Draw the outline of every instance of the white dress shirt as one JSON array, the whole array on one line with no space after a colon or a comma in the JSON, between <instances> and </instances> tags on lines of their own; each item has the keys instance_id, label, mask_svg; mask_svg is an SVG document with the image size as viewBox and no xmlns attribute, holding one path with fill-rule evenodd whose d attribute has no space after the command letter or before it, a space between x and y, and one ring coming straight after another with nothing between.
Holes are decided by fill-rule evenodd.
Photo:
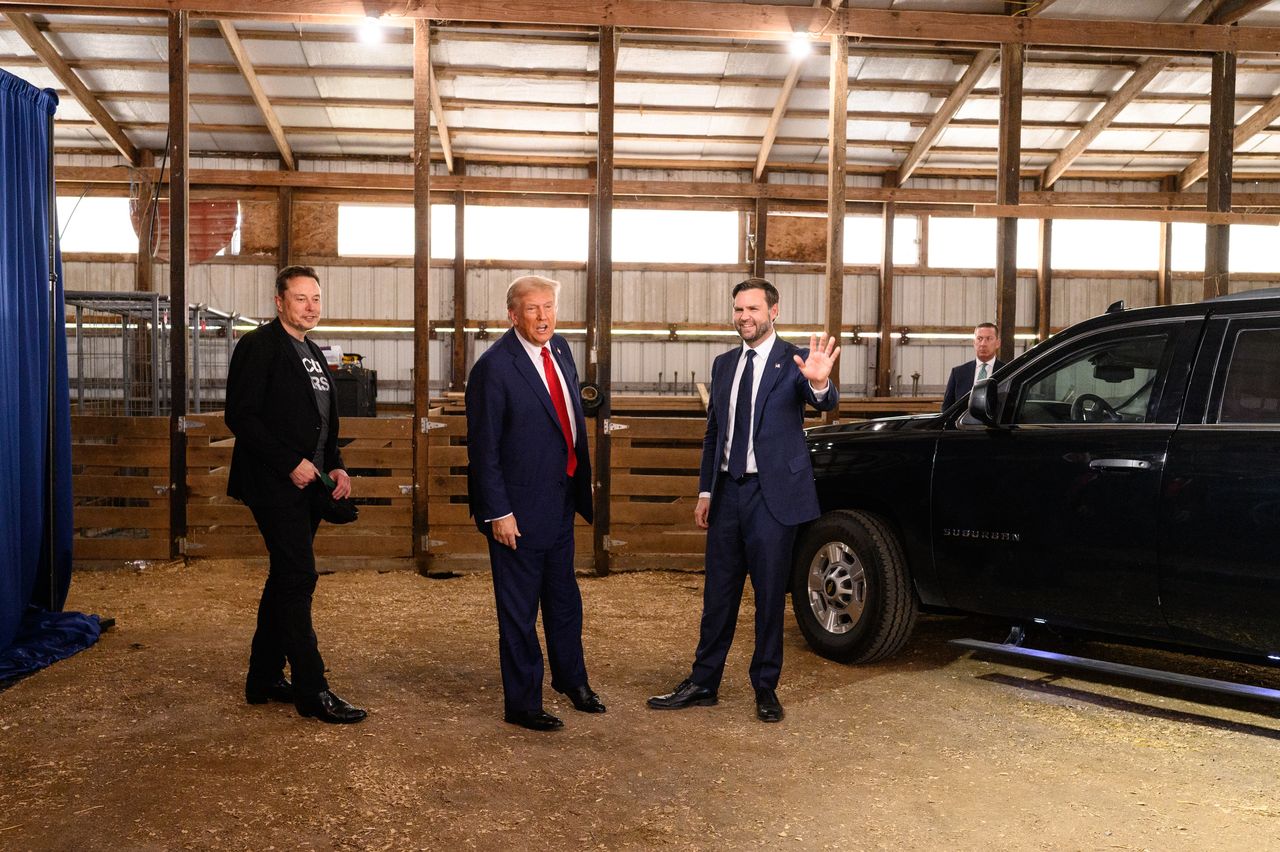
<instances>
[{"instance_id":1,"label":"white dress shirt","mask_svg":"<svg viewBox=\"0 0 1280 852\"><path fill-rule=\"evenodd\" d=\"M985 363L987 370L985 378L990 378L995 369L994 363L996 359L994 355L989 361L979 361L975 359L974 378L974 386L978 380L978 374Z\"/></svg>"},{"instance_id":2,"label":"white dress shirt","mask_svg":"<svg viewBox=\"0 0 1280 852\"><path fill-rule=\"evenodd\" d=\"M776 332L772 332L754 348L756 353L753 368L751 392L751 433L748 437L746 465L746 474L758 473L754 448L754 411L756 399L761 380L768 365L777 337ZM727 472L734 431L735 413L737 404L739 383L747 360L746 354L752 347L744 341L741 347L731 384L724 443L721 454L720 467L721 472ZM830 389L830 380L821 391L815 391L814 396L820 402ZM700 492L698 497L711 497L710 492Z\"/></svg>"}]
</instances>

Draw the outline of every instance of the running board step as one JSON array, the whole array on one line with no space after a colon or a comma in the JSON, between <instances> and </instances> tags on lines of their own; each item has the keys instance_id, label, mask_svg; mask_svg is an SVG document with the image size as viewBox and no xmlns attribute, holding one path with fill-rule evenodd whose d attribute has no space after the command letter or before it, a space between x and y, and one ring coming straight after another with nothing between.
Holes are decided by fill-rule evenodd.
<instances>
[{"instance_id":1,"label":"running board step","mask_svg":"<svg viewBox=\"0 0 1280 852\"><path fill-rule=\"evenodd\" d=\"M1184 674L1045 651L1008 644L989 642L973 639L953 639L949 644L979 652L1011 657L1058 666L1140 679L1149 681L1280 704L1280 690Z\"/></svg>"}]
</instances>

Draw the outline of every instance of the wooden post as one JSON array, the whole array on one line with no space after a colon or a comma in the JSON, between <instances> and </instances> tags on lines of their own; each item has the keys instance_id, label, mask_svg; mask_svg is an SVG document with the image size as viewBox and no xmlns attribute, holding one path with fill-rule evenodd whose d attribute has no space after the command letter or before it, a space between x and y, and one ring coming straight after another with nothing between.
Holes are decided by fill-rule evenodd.
<instances>
[{"instance_id":1,"label":"wooden post","mask_svg":"<svg viewBox=\"0 0 1280 852\"><path fill-rule=\"evenodd\" d=\"M848 97L848 40L843 34L831 36L830 44L829 120L828 135L828 215L826 266L826 306L825 329L827 335L840 339L842 328L844 281L844 221L846 210L846 169ZM840 362L836 361L830 381L838 387L840 383ZM833 410L824 414L824 420L830 422L838 417L838 412Z\"/></svg>"},{"instance_id":2,"label":"wooden post","mask_svg":"<svg viewBox=\"0 0 1280 852\"><path fill-rule=\"evenodd\" d=\"M453 193L455 222L453 273L453 318L452 353L450 377L450 389L458 393L465 388L467 358L465 329L467 314L467 268L465 248L465 193L459 189ZM455 172L461 177L465 172L465 161L455 158Z\"/></svg>"},{"instance_id":3,"label":"wooden post","mask_svg":"<svg viewBox=\"0 0 1280 852\"><path fill-rule=\"evenodd\" d=\"M414 23L413 57L414 117L414 310L413 400L414 405L413 454L413 553L417 570L425 575L431 565L428 504L430 484L428 418L430 407L430 389L429 350L430 342L429 297L430 249L430 20L416 19Z\"/></svg>"},{"instance_id":4,"label":"wooden post","mask_svg":"<svg viewBox=\"0 0 1280 852\"><path fill-rule=\"evenodd\" d=\"M1156 285L1156 305L1168 305L1173 303L1171 264L1172 236L1172 222L1160 222L1159 227L1159 252ZM1170 192L1176 191L1177 183L1177 177L1170 176L1164 179L1164 190Z\"/></svg>"},{"instance_id":5,"label":"wooden post","mask_svg":"<svg viewBox=\"0 0 1280 852\"><path fill-rule=\"evenodd\" d=\"M278 190L278 213L277 217L278 267L283 268L292 264L292 201L293 191L291 186L280 186Z\"/></svg>"},{"instance_id":6,"label":"wooden post","mask_svg":"<svg viewBox=\"0 0 1280 852\"><path fill-rule=\"evenodd\" d=\"M1052 219L1039 219L1039 247L1036 284L1037 288L1036 307L1036 329L1037 339L1043 341L1051 335L1051 317L1053 280L1052 267ZM1007 360L1012 357L1011 353L1005 356Z\"/></svg>"},{"instance_id":7,"label":"wooden post","mask_svg":"<svg viewBox=\"0 0 1280 852\"><path fill-rule=\"evenodd\" d=\"M754 249L752 257L752 273L754 277L766 278L768 199L762 195L755 200L754 223Z\"/></svg>"},{"instance_id":8,"label":"wooden post","mask_svg":"<svg viewBox=\"0 0 1280 852\"><path fill-rule=\"evenodd\" d=\"M186 438L183 426L188 404L187 392L188 320L186 305L186 280L188 264L189 106L189 22L186 10L168 14L169 111L170 145L168 155L170 172L169 191L170 235L170 487L169 493L171 558L177 558L185 552L187 527Z\"/></svg>"},{"instance_id":9,"label":"wooden post","mask_svg":"<svg viewBox=\"0 0 1280 852\"><path fill-rule=\"evenodd\" d=\"M1213 54L1211 94L1206 206L1209 212L1230 212L1232 190L1236 55L1232 52L1221 52ZM1203 283L1203 298L1208 299L1229 293L1229 238L1230 226L1225 224L1208 224L1206 228L1205 269Z\"/></svg>"},{"instance_id":10,"label":"wooden post","mask_svg":"<svg viewBox=\"0 0 1280 852\"><path fill-rule=\"evenodd\" d=\"M1022 44L1001 44L1001 93L997 185L997 203L1003 205L1018 205L1019 196L1024 50ZM1016 317L1017 271L1017 238L1018 220L1013 217L1001 217L997 219L996 321L1001 353L1006 360L1015 357L1014 336Z\"/></svg>"},{"instance_id":11,"label":"wooden post","mask_svg":"<svg viewBox=\"0 0 1280 852\"><path fill-rule=\"evenodd\" d=\"M892 322L894 297L894 234L896 206L894 202L886 202L883 206L883 243L878 298L879 334L877 348L876 383L875 395L883 397L891 396L893 387L892 362ZM895 176L886 180L897 180Z\"/></svg>"},{"instance_id":12,"label":"wooden post","mask_svg":"<svg viewBox=\"0 0 1280 852\"><path fill-rule=\"evenodd\" d=\"M135 265L135 292L151 292L155 290L154 269L152 254L151 236L155 231L155 219L153 212L156 198L159 194L156 184L148 177L140 179L137 203L139 214L137 259ZM140 153L140 162L144 176L155 164L154 152L143 149Z\"/></svg>"},{"instance_id":13,"label":"wooden post","mask_svg":"<svg viewBox=\"0 0 1280 852\"><path fill-rule=\"evenodd\" d=\"M614 111L617 56L617 39L614 26L600 27L599 48L598 138L596 203L597 207L597 286L595 319L598 368L596 378L603 400L595 419L596 426L594 552L596 574L605 575L611 571L610 542L611 458L609 432L611 412L611 384L612 224L614 174Z\"/></svg>"},{"instance_id":14,"label":"wooden post","mask_svg":"<svg viewBox=\"0 0 1280 852\"><path fill-rule=\"evenodd\" d=\"M585 343L586 361L584 375L588 383L595 383L598 377L597 352L597 312L599 247L598 226L598 163L590 162L587 166L588 175L595 185L595 190L588 197L588 252L585 279L586 292L585 315Z\"/></svg>"}]
</instances>

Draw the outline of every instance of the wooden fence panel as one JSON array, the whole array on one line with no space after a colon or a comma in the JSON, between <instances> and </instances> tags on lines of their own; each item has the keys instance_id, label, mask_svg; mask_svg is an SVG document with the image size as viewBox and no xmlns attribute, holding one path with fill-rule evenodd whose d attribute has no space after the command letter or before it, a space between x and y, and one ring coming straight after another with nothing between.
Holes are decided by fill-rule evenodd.
<instances>
[{"instance_id":1,"label":"wooden fence panel","mask_svg":"<svg viewBox=\"0 0 1280 852\"><path fill-rule=\"evenodd\" d=\"M353 491L361 516L355 524L340 526L322 524L316 538L316 556L346 557L403 558L411 557L411 492L406 489L412 484L411 418L343 418L341 422L342 453L353 482ZM249 508L226 496L226 485L234 440L220 413L189 418L203 425L188 431L188 534L185 551L189 556L231 558L267 555Z\"/></svg>"},{"instance_id":2,"label":"wooden fence panel","mask_svg":"<svg viewBox=\"0 0 1280 852\"><path fill-rule=\"evenodd\" d=\"M170 554L169 515L167 489L169 478L169 418L161 417L72 416L71 421L73 509L73 559L78 562L106 560L166 560Z\"/></svg>"}]
</instances>

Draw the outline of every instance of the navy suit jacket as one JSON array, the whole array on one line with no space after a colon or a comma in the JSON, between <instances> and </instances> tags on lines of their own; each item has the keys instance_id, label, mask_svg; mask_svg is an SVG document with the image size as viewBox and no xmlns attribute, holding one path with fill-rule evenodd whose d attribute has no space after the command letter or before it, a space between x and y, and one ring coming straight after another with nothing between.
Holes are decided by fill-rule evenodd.
<instances>
[{"instance_id":1,"label":"navy suit jacket","mask_svg":"<svg viewBox=\"0 0 1280 852\"><path fill-rule=\"evenodd\" d=\"M792 357L797 354L806 357L807 351L777 337L768 363L764 364L754 408L753 445L761 489L767 508L780 524L797 525L817 518L820 513L811 461L803 432L803 415L806 402L821 411L835 409L840 396L833 382L820 403ZM728 427L733 417L729 404L733 379L741 349L741 345L717 357L713 363L710 402L700 470L700 491L715 494L715 483L720 474Z\"/></svg>"},{"instance_id":2,"label":"navy suit jacket","mask_svg":"<svg viewBox=\"0 0 1280 852\"><path fill-rule=\"evenodd\" d=\"M969 394L975 381L978 361L975 359L955 367L951 372L944 395L942 406L943 410L947 409L959 398ZM1004 362L997 358L993 363L992 373L1004 366Z\"/></svg>"},{"instance_id":3,"label":"navy suit jacket","mask_svg":"<svg viewBox=\"0 0 1280 852\"><path fill-rule=\"evenodd\" d=\"M224 418L235 439L226 493L251 506L283 506L298 501L305 492L291 483L290 474L303 459L312 459L322 426L310 380L301 363L286 331L278 318L246 334L237 342L229 365ZM345 468L338 446L339 426L337 395L331 384L329 399L329 428L324 453L324 472ZM317 344L306 338L312 357L322 364L326 361Z\"/></svg>"},{"instance_id":4,"label":"navy suit jacket","mask_svg":"<svg viewBox=\"0 0 1280 852\"><path fill-rule=\"evenodd\" d=\"M521 535L518 545L538 549L550 547L564 532L565 487L571 489L574 509L590 523L593 517L590 462L586 425L580 401L578 375L566 340L555 334L548 343L568 386L567 404L576 424L577 469L571 482L565 476L568 450L555 409L544 381L512 329L477 359L470 374L465 394L468 429L468 477L470 510L480 531L491 536L491 520L514 513Z\"/></svg>"}]
</instances>

